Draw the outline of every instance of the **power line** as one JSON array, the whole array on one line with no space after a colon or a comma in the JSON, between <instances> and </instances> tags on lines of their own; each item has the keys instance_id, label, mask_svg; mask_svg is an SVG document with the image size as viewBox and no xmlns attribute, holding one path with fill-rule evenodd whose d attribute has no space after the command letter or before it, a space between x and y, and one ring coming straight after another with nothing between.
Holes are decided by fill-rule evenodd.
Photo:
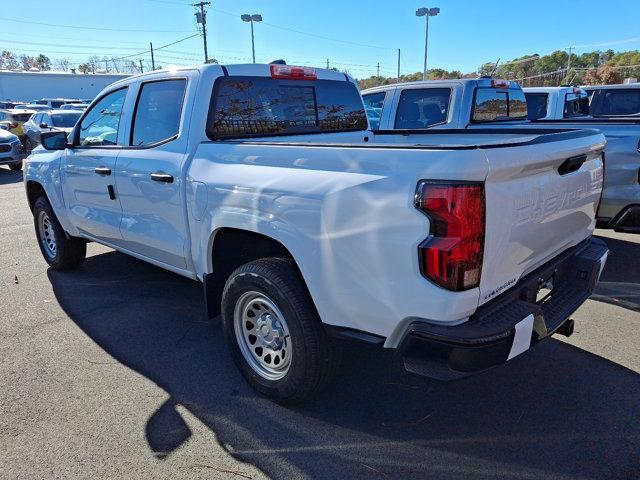
<instances>
[{"instance_id":1,"label":"power line","mask_svg":"<svg viewBox=\"0 0 640 480\"><path fill-rule=\"evenodd\" d=\"M186 33L191 31L183 30L152 30L130 29L103 28L99 27L91 27L75 25L52 24L40 22L36 22L23 20L4 17L0 17L0 20L12 22L16 23L29 24L52 27L87 30L98 31L108 31L127 32L150 33Z\"/></svg>"}]
</instances>

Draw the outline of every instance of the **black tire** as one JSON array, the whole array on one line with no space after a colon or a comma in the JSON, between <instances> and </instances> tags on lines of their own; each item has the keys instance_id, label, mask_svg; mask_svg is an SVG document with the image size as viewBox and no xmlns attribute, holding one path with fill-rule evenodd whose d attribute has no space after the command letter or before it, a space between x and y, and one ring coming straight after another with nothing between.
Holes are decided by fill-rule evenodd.
<instances>
[{"instance_id":1,"label":"black tire","mask_svg":"<svg viewBox=\"0 0 640 480\"><path fill-rule=\"evenodd\" d=\"M23 164L22 160L20 160L20 161L9 164L9 167L11 171L18 171L22 170Z\"/></svg>"},{"instance_id":2,"label":"black tire","mask_svg":"<svg viewBox=\"0 0 640 480\"><path fill-rule=\"evenodd\" d=\"M29 137L26 137L23 143L24 153L28 155L32 153L33 147L33 143Z\"/></svg>"},{"instance_id":3,"label":"black tire","mask_svg":"<svg viewBox=\"0 0 640 480\"><path fill-rule=\"evenodd\" d=\"M34 224L39 247L45 260L54 270L63 271L72 270L78 268L82 263L86 256L86 242L79 238L67 236L59 222L47 198L42 196L36 200L33 211L34 219ZM41 228L40 222L44 222L45 217L48 221L47 228ZM49 243L46 238L52 239L56 249L47 246Z\"/></svg>"},{"instance_id":4,"label":"black tire","mask_svg":"<svg viewBox=\"0 0 640 480\"><path fill-rule=\"evenodd\" d=\"M224 331L235 361L248 383L259 392L277 402L285 404L299 403L316 394L329 383L337 369L339 358L338 346L328 338L302 277L292 260L273 257L261 259L245 264L233 272L227 280L222 297L222 318ZM284 377L275 380L264 378L248 361L242 351L234 326L236 306L247 292L256 292L266 295L283 315L288 327L291 355L290 363Z\"/></svg>"}]
</instances>

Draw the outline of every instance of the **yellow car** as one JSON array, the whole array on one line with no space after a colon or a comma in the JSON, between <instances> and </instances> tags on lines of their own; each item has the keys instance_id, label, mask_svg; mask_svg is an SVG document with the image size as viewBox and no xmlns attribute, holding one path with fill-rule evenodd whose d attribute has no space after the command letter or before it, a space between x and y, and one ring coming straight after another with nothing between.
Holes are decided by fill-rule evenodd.
<instances>
[{"instance_id":1,"label":"yellow car","mask_svg":"<svg viewBox=\"0 0 640 480\"><path fill-rule=\"evenodd\" d=\"M32 110L18 109L5 109L0 111L0 125L5 126L7 130L17 136L22 140L24 136L23 124L36 112Z\"/></svg>"}]
</instances>

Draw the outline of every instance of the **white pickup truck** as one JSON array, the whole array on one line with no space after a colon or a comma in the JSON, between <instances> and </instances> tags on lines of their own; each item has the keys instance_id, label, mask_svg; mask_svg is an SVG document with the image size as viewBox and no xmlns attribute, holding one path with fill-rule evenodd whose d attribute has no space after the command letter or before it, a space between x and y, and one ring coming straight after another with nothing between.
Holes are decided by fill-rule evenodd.
<instances>
[{"instance_id":1,"label":"white pickup truck","mask_svg":"<svg viewBox=\"0 0 640 480\"><path fill-rule=\"evenodd\" d=\"M527 104L528 116L530 120L556 120L589 116L589 100L587 91L577 87L569 86L560 86L558 87L534 87L524 88L525 95Z\"/></svg>"},{"instance_id":2,"label":"white pickup truck","mask_svg":"<svg viewBox=\"0 0 640 480\"><path fill-rule=\"evenodd\" d=\"M608 254L605 244L591 237L602 186L604 136L594 131L519 130L405 133L369 131L360 92L351 76L332 71L283 65L211 65L170 71L158 71L121 80L105 89L85 112L68 138L61 132L46 133L26 163L25 186L40 248L51 269L70 270L81 266L88 241L94 241L203 283L209 317L222 316L224 331L241 372L253 387L279 402L296 402L311 396L328 382L337 365L337 337L360 340L400 351L408 370L440 379L456 378L506 362L553 333L572 333L571 313L592 293Z\"/></svg>"},{"instance_id":3,"label":"white pickup truck","mask_svg":"<svg viewBox=\"0 0 640 480\"><path fill-rule=\"evenodd\" d=\"M598 227L629 233L640 233L640 117L596 118L584 115L587 101L587 93L572 87L561 87L542 89L525 89L526 95L516 82L482 77L475 79L456 79L395 84L369 89L362 92L367 114L373 129L404 131L409 134L426 129L432 130L483 129L541 128L565 130L570 129L596 129L605 135L607 142L605 153L605 180L602 200L598 212ZM626 90L617 90L626 99Z\"/></svg>"}]
</instances>

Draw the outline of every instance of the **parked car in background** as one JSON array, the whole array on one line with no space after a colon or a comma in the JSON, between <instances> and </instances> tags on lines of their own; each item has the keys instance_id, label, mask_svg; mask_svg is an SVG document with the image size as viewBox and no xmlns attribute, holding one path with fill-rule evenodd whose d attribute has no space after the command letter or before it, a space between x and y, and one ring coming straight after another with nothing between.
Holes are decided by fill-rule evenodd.
<instances>
[{"instance_id":1,"label":"parked car in background","mask_svg":"<svg viewBox=\"0 0 640 480\"><path fill-rule=\"evenodd\" d=\"M47 111L51 109L46 105L32 104L19 104L17 105L16 105L15 109L20 109L36 111Z\"/></svg>"},{"instance_id":2,"label":"parked car in background","mask_svg":"<svg viewBox=\"0 0 640 480\"><path fill-rule=\"evenodd\" d=\"M71 103L69 104L65 104L60 107L59 110L75 110L84 111L89 105L90 104L80 103Z\"/></svg>"},{"instance_id":3,"label":"parked car in background","mask_svg":"<svg viewBox=\"0 0 640 480\"><path fill-rule=\"evenodd\" d=\"M7 165L12 171L16 171L22 169L22 161L24 156L20 139L15 135L5 130L0 129L0 165Z\"/></svg>"},{"instance_id":4,"label":"parked car in background","mask_svg":"<svg viewBox=\"0 0 640 480\"><path fill-rule=\"evenodd\" d=\"M33 103L41 105L45 105L52 109L59 109L62 105L70 103L83 103L80 99L57 98L44 98L39 100L35 100Z\"/></svg>"},{"instance_id":5,"label":"parked car in background","mask_svg":"<svg viewBox=\"0 0 640 480\"><path fill-rule=\"evenodd\" d=\"M568 318L592 293L607 258L607 246L592 236L602 186L604 135L592 130L521 129L448 131L370 132L356 81L341 72L284 65L209 65L136 75L108 86L85 113L69 136L61 132L43 133L43 148L35 150L26 162L25 185L39 246L46 261L55 270L77 269L86 256L86 240L95 241L203 283L209 318L221 315L225 338L242 374L255 389L280 402L297 402L314 395L329 381L339 365L334 336L382 345L401 354L409 371L442 379L458 378L507 362L554 333L571 334L574 322ZM518 115L527 115L522 90L514 92Z\"/></svg>"},{"instance_id":6,"label":"parked car in background","mask_svg":"<svg viewBox=\"0 0 640 480\"><path fill-rule=\"evenodd\" d=\"M587 92L583 89L577 87L567 86L562 86L558 87L540 87L524 88L525 95L527 103L528 117L531 120L545 120L569 118L575 118L589 115L589 100Z\"/></svg>"},{"instance_id":7,"label":"parked car in background","mask_svg":"<svg viewBox=\"0 0 640 480\"><path fill-rule=\"evenodd\" d=\"M622 84L599 86L590 86L584 87L588 94L590 99L590 114L595 117L640 116L640 83L632 83L630 84Z\"/></svg>"},{"instance_id":8,"label":"parked car in background","mask_svg":"<svg viewBox=\"0 0 640 480\"><path fill-rule=\"evenodd\" d=\"M22 140L24 135L23 125L36 112L32 110L20 109L7 109L5 110L0 110L0 122L8 127L8 130Z\"/></svg>"},{"instance_id":9,"label":"parked car in background","mask_svg":"<svg viewBox=\"0 0 640 480\"><path fill-rule=\"evenodd\" d=\"M604 189L598 215L598 226L630 233L640 233L640 119L620 117L608 118L581 115L564 118L546 118L529 121L526 96L518 84L510 81L487 78L478 79L444 80L395 84L369 89L362 92L366 112L370 115L371 128L385 130L405 130L424 129L447 130L486 128L501 129L506 128L597 129L607 137ZM556 99L553 108L554 117L566 110L561 99L563 90L566 96L570 91L557 89L554 93ZM576 92L575 97L571 86L570 108L584 108L585 99L582 92ZM634 87L633 92L640 91Z\"/></svg>"},{"instance_id":10,"label":"parked car in background","mask_svg":"<svg viewBox=\"0 0 640 480\"><path fill-rule=\"evenodd\" d=\"M33 149L40 144L42 132L61 131L69 133L82 114L82 111L76 110L51 110L46 112L36 112L24 125L24 133L25 137L23 142L25 153L30 154Z\"/></svg>"},{"instance_id":11,"label":"parked car in background","mask_svg":"<svg viewBox=\"0 0 640 480\"><path fill-rule=\"evenodd\" d=\"M9 100L3 100L5 101L0 101L0 109L11 109L16 108L16 106L24 102L11 101Z\"/></svg>"}]
</instances>

